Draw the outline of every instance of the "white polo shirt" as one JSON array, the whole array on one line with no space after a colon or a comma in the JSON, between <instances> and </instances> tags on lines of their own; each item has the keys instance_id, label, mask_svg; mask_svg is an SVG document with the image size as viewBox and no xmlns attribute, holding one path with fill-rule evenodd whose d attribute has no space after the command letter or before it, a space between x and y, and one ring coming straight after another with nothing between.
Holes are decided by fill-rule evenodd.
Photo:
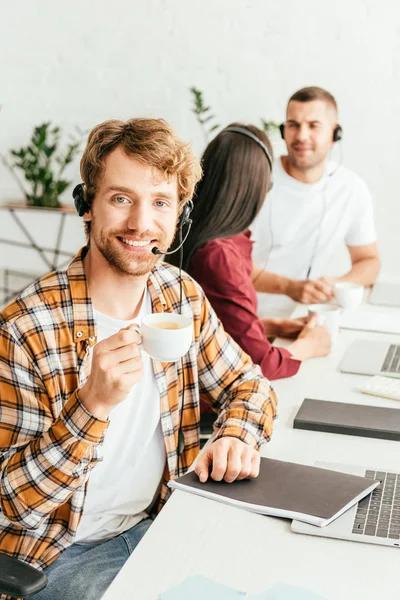
<instances>
[{"instance_id":1,"label":"white polo shirt","mask_svg":"<svg viewBox=\"0 0 400 600\"><path fill-rule=\"evenodd\" d=\"M365 182L357 175L345 167L330 160L321 180L313 184L307 184L299 181L288 175L282 165L280 158L274 164L274 185L252 227L252 237L254 241L253 259L256 264L267 271L297 280L306 279L308 271L311 265L310 279L314 279L326 275L325 270L328 264L343 243L349 246L361 246L374 243L376 239L372 200ZM294 304L292 300L286 296L274 294L258 294L263 308L263 316L290 314Z\"/></svg>"}]
</instances>

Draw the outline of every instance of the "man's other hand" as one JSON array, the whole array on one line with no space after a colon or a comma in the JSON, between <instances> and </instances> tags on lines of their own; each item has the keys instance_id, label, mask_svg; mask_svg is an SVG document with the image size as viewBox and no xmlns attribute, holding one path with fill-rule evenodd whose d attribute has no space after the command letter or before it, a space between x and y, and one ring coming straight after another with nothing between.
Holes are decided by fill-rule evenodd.
<instances>
[{"instance_id":1,"label":"man's other hand","mask_svg":"<svg viewBox=\"0 0 400 600\"><path fill-rule=\"evenodd\" d=\"M325 303L333 297L334 293L332 286L325 280L320 279L315 281L306 279L308 280L290 280L289 285L288 283L286 294L294 300L301 303L308 304L314 304Z\"/></svg>"},{"instance_id":2,"label":"man's other hand","mask_svg":"<svg viewBox=\"0 0 400 600\"><path fill-rule=\"evenodd\" d=\"M214 442L200 455L195 468L195 473L198 475L200 482L206 482L210 475L214 481L223 481L230 483L236 480L242 480L248 478L255 478L258 476L260 467L260 453L247 444L236 438L230 437L223 437Z\"/></svg>"}]
</instances>

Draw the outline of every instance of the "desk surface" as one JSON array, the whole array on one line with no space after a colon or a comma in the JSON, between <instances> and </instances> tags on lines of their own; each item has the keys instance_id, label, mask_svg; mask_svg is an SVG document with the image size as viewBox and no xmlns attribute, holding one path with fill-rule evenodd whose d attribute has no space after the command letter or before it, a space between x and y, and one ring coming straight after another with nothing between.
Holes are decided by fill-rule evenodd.
<instances>
[{"instance_id":1,"label":"desk surface","mask_svg":"<svg viewBox=\"0 0 400 600\"><path fill-rule=\"evenodd\" d=\"M200 574L240 590L259 593L277 583L285 583L303 586L323 595L329 600L390 599L397 597L400 591L399 552L394 548L293 534L288 520L261 516L182 492L176 491L104 596L102 600L156 600L160 594L192 575ZM293 419L304 397L392 407L399 407L398 402L365 395L355 390L356 385L366 377L339 373L338 364L345 350L353 339L391 340L400 343L400 336L342 330L330 356L305 362L295 378L277 381L274 385L279 395L279 412L271 442L263 447L262 456L312 464L317 460L374 467L400 472L399 455L400 446L398 442L298 430L292 428Z\"/></svg>"}]
</instances>

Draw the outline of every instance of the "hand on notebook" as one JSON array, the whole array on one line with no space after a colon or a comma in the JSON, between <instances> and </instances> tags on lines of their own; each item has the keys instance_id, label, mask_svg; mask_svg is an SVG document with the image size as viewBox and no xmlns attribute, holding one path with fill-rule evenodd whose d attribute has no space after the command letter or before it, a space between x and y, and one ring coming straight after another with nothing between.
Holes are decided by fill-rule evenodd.
<instances>
[{"instance_id":1,"label":"hand on notebook","mask_svg":"<svg viewBox=\"0 0 400 600\"><path fill-rule=\"evenodd\" d=\"M247 444L236 438L230 437L223 437L214 442L200 455L195 468L195 472L198 476L201 482L206 482L209 476L216 481L223 481L230 483L236 480L241 480L247 478L254 478L258 476L260 467L260 457L259 452Z\"/></svg>"}]
</instances>

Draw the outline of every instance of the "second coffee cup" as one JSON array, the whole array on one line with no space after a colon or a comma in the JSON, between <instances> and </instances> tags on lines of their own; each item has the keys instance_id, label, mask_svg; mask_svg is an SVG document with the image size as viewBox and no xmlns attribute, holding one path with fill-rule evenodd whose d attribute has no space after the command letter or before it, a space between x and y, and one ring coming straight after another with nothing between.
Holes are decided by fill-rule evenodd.
<instances>
[{"instance_id":1,"label":"second coffee cup","mask_svg":"<svg viewBox=\"0 0 400 600\"><path fill-rule=\"evenodd\" d=\"M317 325L321 325L325 326L329 330L332 339L332 343L336 341L338 335L339 329L339 322L341 310L334 306L327 304L313 304L308 306L308 313L309 317L314 316L316 313L318 316Z\"/></svg>"}]
</instances>

